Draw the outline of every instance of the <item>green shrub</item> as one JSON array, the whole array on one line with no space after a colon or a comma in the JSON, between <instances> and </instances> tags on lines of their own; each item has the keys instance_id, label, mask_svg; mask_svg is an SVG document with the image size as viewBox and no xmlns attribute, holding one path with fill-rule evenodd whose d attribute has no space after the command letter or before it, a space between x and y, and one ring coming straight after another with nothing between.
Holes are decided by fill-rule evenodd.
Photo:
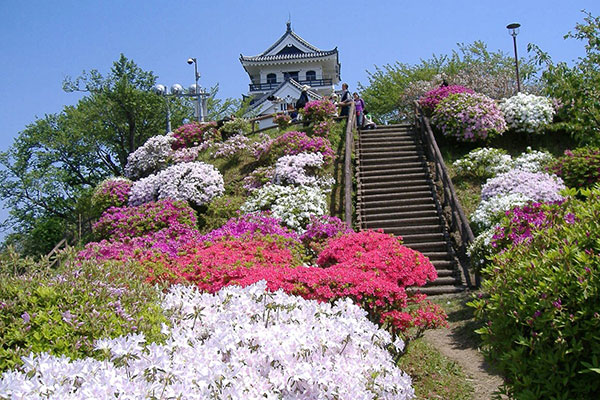
<instances>
[{"instance_id":1,"label":"green shrub","mask_svg":"<svg viewBox=\"0 0 600 400\"><path fill-rule=\"evenodd\" d=\"M557 159L548 169L563 179L566 185L573 188L590 187L600 181L600 148L596 147L585 147L576 149L572 151L566 150L563 156Z\"/></svg>"},{"instance_id":2,"label":"green shrub","mask_svg":"<svg viewBox=\"0 0 600 400\"><path fill-rule=\"evenodd\" d=\"M134 332L142 332L153 342L161 339L161 323L166 322L159 303L160 290L143 282L143 272L135 264L99 263L85 262L81 263L67 262L55 272L41 272L42 268L18 277L6 277L0 281L0 371L14 368L22 363L20 358L31 353L48 352L54 355L65 355L72 358L99 355L93 348L94 340L108 337L112 338Z\"/></svg>"},{"instance_id":3,"label":"green shrub","mask_svg":"<svg viewBox=\"0 0 600 400\"><path fill-rule=\"evenodd\" d=\"M533 232L530 239L509 248L492 258L492 264L484 269L483 296L469 304L476 308L476 316L486 324L479 330L487 357L494 361L506 378L505 392L517 399L596 399L600 391L600 341L598 336L600 322L600 186L586 193L587 198L583 200L571 198L561 205L555 204L546 217L553 219L542 224L542 228Z\"/></svg>"}]
</instances>

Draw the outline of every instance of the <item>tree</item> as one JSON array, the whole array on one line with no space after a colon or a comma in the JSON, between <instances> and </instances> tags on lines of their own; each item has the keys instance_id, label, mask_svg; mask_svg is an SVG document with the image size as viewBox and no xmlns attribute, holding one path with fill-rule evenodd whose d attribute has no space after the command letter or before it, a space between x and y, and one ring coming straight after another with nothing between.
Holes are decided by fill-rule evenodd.
<instances>
[{"instance_id":1,"label":"tree","mask_svg":"<svg viewBox=\"0 0 600 400\"><path fill-rule=\"evenodd\" d=\"M65 91L81 91L87 94L76 106L65 107L61 113L48 115L27 126L18 136L13 145L5 152L0 153L0 198L10 210L10 217L2 224L4 228L11 228L15 231L7 238L7 242L16 245L24 254L39 254L49 251L62 236L75 237L82 224L89 227L90 213L86 204L92 188L106 177L122 175L129 154L146 141L150 137L164 132L166 109L163 99L149 90L157 79L152 72L145 72L122 54L120 59L114 63L110 72L105 78L95 69L75 79L65 78L64 87ZM175 99L171 108L174 126L178 126L192 112L185 102ZM31 238L35 237L48 239L44 244ZM56 228L56 220L62 221L62 231Z\"/></svg>"},{"instance_id":2,"label":"tree","mask_svg":"<svg viewBox=\"0 0 600 400\"><path fill-rule=\"evenodd\" d=\"M530 43L528 50L534 52L536 61L541 65L545 65L545 69L540 77L544 84L544 89L547 94L560 101L561 106L557 116L563 121L560 126L570 132L580 144L600 145L600 17L594 17L591 13L584 11L585 16L584 23L577 23L574 32L567 33L563 38L581 40L585 42L585 56L579 58L571 68L564 61L554 64L548 54L544 52L536 45Z\"/></svg>"},{"instance_id":3,"label":"tree","mask_svg":"<svg viewBox=\"0 0 600 400\"><path fill-rule=\"evenodd\" d=\"M466 86L476 91L497 99L513 95L516 91L516 83L514 69L514 59L501 51L490 52L484 42L478 41L468 45L458 43L458 50L453 51L451 55L434 56L427 60L421 60L419 64L413 65L398 63L376 68L374 73L368 72L369 86L358 85L370 112L385 122L398 122L412 119L414 112L414 101L426 92L441 84L444 80L448 83ZM532 59L520 59L520 69L524 86L531 92L538 92L535 76L536 70Z\"/></svg>"}]
</instances>

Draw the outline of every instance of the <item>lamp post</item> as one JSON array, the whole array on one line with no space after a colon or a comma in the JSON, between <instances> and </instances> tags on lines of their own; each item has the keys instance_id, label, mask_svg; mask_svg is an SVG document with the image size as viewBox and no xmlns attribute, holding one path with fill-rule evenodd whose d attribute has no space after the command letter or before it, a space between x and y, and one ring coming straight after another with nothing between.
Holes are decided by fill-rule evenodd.
<instances>
[{"instance_id":1,"label":"lamp post","mask_svg":"<svg viewBox=\"0 0 600 400\"><path fill-rule=\"evenodd\" d=\"M195 85L190 86L190 93L194 93L196 97L196 108L198 122L204 122L205 115L207 114L207 107L206 103L207 93L202 90L198 83L200 76L198 71L197 60L198 59L190 57L187 61L188 64L194 64L195 81Z\"/></svg>"},{"instance_id":2,"label":"lamp post","mask_svg":"<svg viewBox=\"0 0 600 400\"><path fill-rule=\"evenodd\" d=\"M512 23L510 24L505 27L509 30L509 34L513 37L514 50L515 58L515 65L517 85L517 92L521 91L520 85L519 72L518 62L517 49L516 38L519 32L520 23Z\"/></svg>"}]
</instances>

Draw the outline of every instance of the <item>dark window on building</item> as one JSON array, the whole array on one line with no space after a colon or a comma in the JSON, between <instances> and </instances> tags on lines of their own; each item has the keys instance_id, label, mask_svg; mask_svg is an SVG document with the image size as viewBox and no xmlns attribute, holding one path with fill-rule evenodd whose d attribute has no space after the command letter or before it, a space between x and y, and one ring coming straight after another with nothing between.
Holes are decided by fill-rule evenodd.
<instances>
[{"instance_id":1,"label":"dark window on building","mask_svg":"<svg viewBox=\"0 0 600 400\"><path fill-rule=\"evenodd\" d=\"M310 70L306 72L306 80L311 81L317 80L316 79L316 72L312 70Z\"/></svg>"},{"instance_id":2,"label":"dark window on building","mask_svg":"<svg viewBox=\"0 0 600 400\"><path fill-rule=\"evenodd\" d=\"M289 79L293 79L297 81L300 79L298 79L299 71L292 71L290 72L284 72L284 77L287 81Z\"/></svg>"},{"instance_id":3,"label":"dark window on building","mask_svg":"<svg viewBox=\"0 0 600 400\"><path fill-rule=\"evenodd\" d=\"M267 83L271 84L276 83L277 83L276 74L274 73L271 73L267 74Z\"/></svg>"}]
</instances>

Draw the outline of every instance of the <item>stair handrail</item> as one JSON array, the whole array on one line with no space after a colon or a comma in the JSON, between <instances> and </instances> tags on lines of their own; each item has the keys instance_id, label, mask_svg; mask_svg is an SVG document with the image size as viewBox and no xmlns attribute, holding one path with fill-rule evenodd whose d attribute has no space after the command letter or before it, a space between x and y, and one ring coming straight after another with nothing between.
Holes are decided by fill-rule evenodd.
<instances>
[{"instance_id":1,"label":"stair handrail","mask_svg":"<svg viewBox=\"0 0 600 400\"><path fill-rule=\"evenodd\" d=\"M353 185L352 174L352 154L354 143L354 130L356 127L356 115L354 102L352 101L350 105L346 127L345 138L344 182L344 201L345 221L346 225L350 230L353 226L352 216L353 212L352 203L352 189Z\"/></svg>"},{"instance_id":2,"label":"stair handrail","mask_svg":"<svg viewBox=\"0 0 600 400\"><path fill-rule=\"evenodd\" d=\"M416 121L428 154L428 158L434 165L434 181L440 181L443 186L443 191L442 208L449 207L451 211L450 220L450 229L460 234L460 243L457 242L457 252L462 265L465 278L469 287L478 287L480 283L478 273L471 277L470 264L470 258L467 250L470 244L474 242L475 238L457 195L445 164L440 150L435 139L429 120L424 114L419 104L415 100L415 111Z\"/></svg>"}]
</instances>

